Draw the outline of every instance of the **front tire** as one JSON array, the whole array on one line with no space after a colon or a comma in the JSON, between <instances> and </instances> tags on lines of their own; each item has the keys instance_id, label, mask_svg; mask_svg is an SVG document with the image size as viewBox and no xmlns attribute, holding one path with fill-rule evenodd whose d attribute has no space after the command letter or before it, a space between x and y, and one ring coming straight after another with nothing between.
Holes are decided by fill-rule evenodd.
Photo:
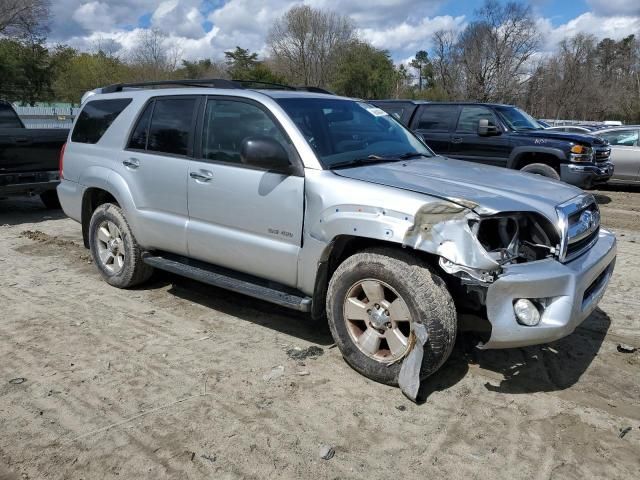
<instances>
[{"instance_id":1,"label":"front tire","mask_svg":"<svg viewBox=\"0 0 640 480\"><path fill-rule=\"evenodd\" d=\"M141 259L142 250L135 239L122 211L118 206L109 203L98 206L91 217L89 228L89 239L90 249L95 263L105 281L111 285L120 288L129 288L144 282L153 274L153 268L145 264Z\"/></svg>"},{"instance_id":2,"label":"front tire","mask_svg":"<svg viewBox=\"0 0 640 480\"><path fill-rule=\"evenodd\" d=\"M375 381L397 387L402 360L415 341L413 330L414 322L421 322L426 326L429 337L424 349L421 379L428 377L442 366L449 356L454 346L457 328L457 318L454 303L442 279L432 272L426 264L407 252L390 249L372 249L354 255L345 260L335 271L329 283L327 298L327 314L330 328L337 345L348 364L358 372Z\"/></svg>"},{"instance_id":3,"label":"front tire","mask_svg":"<svg viewBox=\"0 0 640 480\"><path fill-rule=\"evenodd\" d=\"M521 171L529 173L538 174L556 180L560 180L560 176L557 170L551 166L546 164L540 163L532 163L521 168Z\"/></svg>"}]
</instances>

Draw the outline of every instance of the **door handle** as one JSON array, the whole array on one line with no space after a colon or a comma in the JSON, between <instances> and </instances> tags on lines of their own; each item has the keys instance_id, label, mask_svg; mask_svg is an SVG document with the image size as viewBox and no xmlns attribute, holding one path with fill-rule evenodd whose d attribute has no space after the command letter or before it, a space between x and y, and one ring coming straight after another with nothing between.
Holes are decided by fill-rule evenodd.
<instances>
[{"instance_id":1,"label":"door handle","mask_svg":"<svg viewBox=\"0 0 640 480\"><path fill-rule=\"evenodd\" d=\"M132 169L137 169L140 165L140 163L138 159L134 158L128 158L130 159L126 159L122 162L124 166L125 166Z\"/></svg>"},{"instance_id":2,"label":"door handle","mask_svg":"<svg viewBox=\"0 0 640 480\"><path fill-rule=\"evenodd\" d=\"M460 137L452 137L451 142L457 144L458 144L462 142L462 138Z\"/></svg>"},{"instance_id":3,"label":"door handle","mask_svg":"<svg viewBox=\"0 0 640 480\"><path fill-rule=\"evenodd\" d=\"M19 137L15 139L16 144L17 143L27 143L31 140L29 138L25 137Z\"/></svg>"},{"instance_id":4,"label":"door handle","mask_svg":"<svg viewBox=\"0 0 640 480\"><path fill-rule=\"evenodd\" d=\"M194 172L190 172L190 177L197 181L205 182L209 182L213 177L213 173L209 171L203 170L200 171L203 173Z\"/></svg>"}]
</instances>

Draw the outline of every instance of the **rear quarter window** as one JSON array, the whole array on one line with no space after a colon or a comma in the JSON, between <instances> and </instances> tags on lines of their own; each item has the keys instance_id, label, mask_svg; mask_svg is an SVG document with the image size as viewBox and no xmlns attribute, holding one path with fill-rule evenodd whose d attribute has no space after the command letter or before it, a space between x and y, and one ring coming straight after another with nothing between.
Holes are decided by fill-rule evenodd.
<instances>
[{"instance_id":1,"label":"rear quarter window","mask_svg":"<svg viewBox=\"0 0 640 480\"><path fill-rule=\"evenodd\" d=\"M458 107L451 105L426 105L421 107L418 122L415 128L419 130L434 132L449 132L457 117Z\"/></svg>"},{"instance_id":2,"label":"rear quarter window","mask_svg":"<svg viewBox=\"0 0 640 480\"><path fill-rule=\"evenodd\" d=\"M96 100L87 103L82 110L75 125L71 138L72 142L94 144L99 141L113 122L127 106L131 103L132 99L128 98L118 98L120 99Z\"/></svg>"}]
</instances>

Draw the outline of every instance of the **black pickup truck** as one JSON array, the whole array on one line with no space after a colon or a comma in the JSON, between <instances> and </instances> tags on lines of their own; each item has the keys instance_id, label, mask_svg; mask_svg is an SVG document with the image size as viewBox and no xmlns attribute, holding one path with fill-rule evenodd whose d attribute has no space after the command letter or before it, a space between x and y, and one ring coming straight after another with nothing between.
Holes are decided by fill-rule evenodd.
<instances>
[{"instance_id":1,"label":"black pickup truck","mask_svg":"<svg viewBox=\"0 0 640 480\"><path fill-rule=\"evenodd\" d=\"M431 149L443 156L510 168L548 176L584 188L589 188L597 184L605 183L612 176L614 167L609 160L611 150L607 142L595 136L545 130L536 120L520 109L509 105L478 103L449 103L403 100L379 100L370 102L389 113L424 139Z\"/></svg>"},{"instance_id":2,"label":"black pickup truck","mask_svg":"<svg viewBox=\"0 0 640 480\"><path fill-rule=\"evenodd\" d=\"M0 197L12 195L39 195L47 208L58 208L59 204L57 194L55 189L59 182L59 155L68 135L69 129L27 129L9 102L0 101Z\"/></svg>"}]
</instances>

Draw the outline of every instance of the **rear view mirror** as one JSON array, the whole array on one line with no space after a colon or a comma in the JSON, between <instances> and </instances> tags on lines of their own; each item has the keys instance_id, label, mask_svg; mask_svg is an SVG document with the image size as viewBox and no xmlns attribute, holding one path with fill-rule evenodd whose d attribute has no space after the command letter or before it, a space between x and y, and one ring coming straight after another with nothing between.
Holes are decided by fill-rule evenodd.
<instances>
[{"instance_id":1,"label":"rear view mirror","mask_svg":"<svg viewBox=\"0 0 640 480\"><path fill-rule=\"evenodd\" d=\"M264 136L246 137L242 142L240 150L241 163L268 170L275 170L281 172L287 172L291 165L288 154L282 145L273 138Z\"/></svg>"},{"instance_id":2,"label":"rear view mirror","mask_svg":"<svg viewBox=\"0 0 640 480\"><path fill-rule=\"evenodd\" d=\"M480 119L478 125L478 135L483 136L499 135L501 133L496 125L490 124L488 119Z\"/></svg>"}]
</instances>

